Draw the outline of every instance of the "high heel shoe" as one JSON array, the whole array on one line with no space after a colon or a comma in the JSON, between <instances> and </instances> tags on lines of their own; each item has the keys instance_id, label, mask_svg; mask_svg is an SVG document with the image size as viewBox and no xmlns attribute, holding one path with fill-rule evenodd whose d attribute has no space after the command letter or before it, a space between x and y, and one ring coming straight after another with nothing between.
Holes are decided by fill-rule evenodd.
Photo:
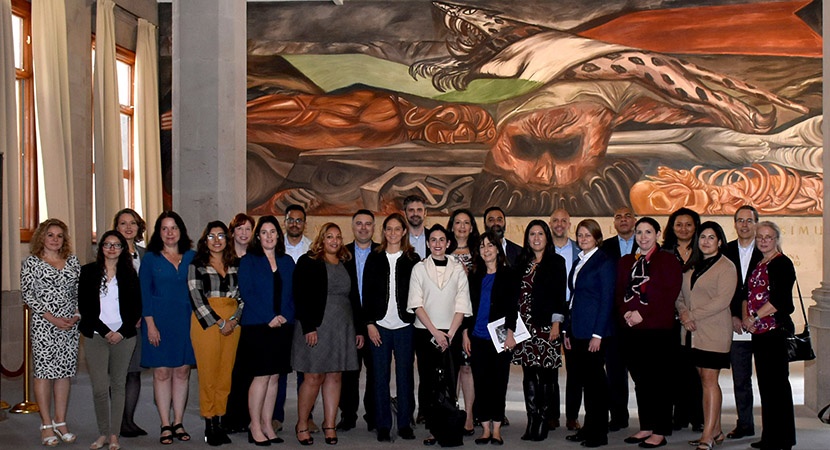
<instances>
[{"instance_id":1,"label":"high heel shoe","mask_svg":"<svg viewBox=\"0 0 830 450\"><path fill-rule=\"evenodd\" d=\"M329 431L333 431L335 432L335 436L333 437L325 436L324 440L326 444L331 445L336 445L338 442L338 437L336 436L336 428L334 427L322 427L323 432Z\"/></svg>"},{"instance_id":2,"label":"high heel shoe","mask_svg":"<svg viewBox=\"0 0 830 450\"><path fill-rule=\"evenodd\" d=\"M58 430L58 427L66 427L66 422L56 423L53 420L52 424L53 432L65 443L74 443L77 438L75 434L70 432L62 433Z\"/></svg>"},{"instance_id":3,"label":"high heel shoe","mask_svg":"<svg viewBox=\"0 0 830 450\"><path fill-rule=\"evenodd\" d=\"M267 435L265 441L256 441L253 437L251 430L249 428L248 433L248 442L251 443L255 444L257 446L269 446L271 445L271 441L267 439Z\"/></svg>"},{"instance_id":4,"label":"high heel shoe","mask_svg":"<svg viewBox=\"0 0 830 450\"><path fill-rule=\"evenodd\" d=\"M59 440L54 434L54 427L50 424L42 424L40 427L40 431L49 430L53 430L51 434L45 437L41 437L41 443L43 446L52 447L59 445Z\"/></svg>"},{"instance_id":5,"label":"high heel shoe","mask_svg":"<svg viewBox=\"0 0 830 450\"><path fill-rule=\"evenodd\" d=\"M724 442L725 438L725 436L723 432L720 432L714 439L714 444L716 445L720 445Z\"/></svg>"},{"instance_id":6,"label":"high heel shoe","mask_svg":"<svg viewBox=\"0 0 830 450\"><path fill-rule=\"evenodd\" d=\"M712 442L701 442L697 445L696 450L713 450L714 442L715 441L710 441Z\"/></svg>"},{"instance_id":7,"label":"high heel shoe","mask_svg":"<svg viewBox=\"0 0 830 450\"><path fill-rule=\"evenodd\" d=\"M301 445L305 446L309 446L313 444L314 442L313 437L311 437L309 429L307 428L303 430L298 430L295 426L295 433L298 441ZM300 439L299 435L302 433L306 433L309 434L309 438L305 439Z\"/></svg>"}]
</instances>

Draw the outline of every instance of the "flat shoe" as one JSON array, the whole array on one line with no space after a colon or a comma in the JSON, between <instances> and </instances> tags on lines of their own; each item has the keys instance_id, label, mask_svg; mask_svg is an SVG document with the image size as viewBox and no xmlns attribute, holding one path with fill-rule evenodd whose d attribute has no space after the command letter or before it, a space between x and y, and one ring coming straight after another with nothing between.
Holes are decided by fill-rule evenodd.
<instances>
[{"instance_id":1,"label":"flat shoe","mask_svg":"<svg viewBox=\"0 0 830 450\"><path fill-rule=\"evenodd\" d=\"M479 437L481 438L476 438L474 441L476 445L482 445L489 444L490 442L491 437Z\"/></svg>"},{"instance_id":2,"label":"flat shoe","mask_svg":"<svg viewBox=\"0 0 830 450\"><path fill-rule=\"evenodd\" d=\"M98 450L103 448L107 445L106 440L106 436L101 436L98 440L94 441L88 448L91 450Z\"/></svg>"},{"instance_id":3,"label":"flat shoe","mask_svg":"<svg viewBox=\"0 0 830 450\"><path fill-rule=\"evenodd\" d=\"M639 438L634 436L630 436L624 439L624 443L631 444L638 444L643 442L648 439L651 435Z\"/></svg>"},{"instance_id":4,"label":"flat shoe","mask_svg":"<svg viewBox=\"0 0 830 450\"><path fill-rule=\"evenodd\" d=\"M423 445L428 446L432 446L436 445L437 441L434 437L430 438L427 438L423 440Z\"/></svg>"},{"instance_id":5,"label":"flat shoe","mask_svg":"<svg viewBox=\"0 0 830 450\"><path fill-rule=\"evenodd\" d=\"M464 436L473 436L475 433L475 429L466 429L465 427L464 432Z\"/></svg>"},{"instance_id":6,"label":"flat shoe","mask_svg":"<svg viewBox=\"0 0 830 450\"><path fill-rule=\"evenodd\" d=\"M729 433L725 436L729 439L740 439L745 437L754 436L755 434L754 429L744 428L736 428Z\"/></svg>"},{"instance_id":7,"label":"flat shoe","mask_svg":"<svg viewBox=\"0 0 830 450\"><path fill-rule=\"evenodd\" d=\"M572 442L581 442L586 440L586 438L583 434L579 433L574 433L576 434L568 435L565 438L565 439Z\"/></svg>"},{"instance_id":8,"label":"flat shoe","mask_svg":"<svg viewBox=\"0 0 830 450\"><path fill-rule=\"evenodd\" d=\"M644 440L643 442L639 443L639 447L644 448L652 449L654 448L658 448L667 445L667 441L665 437L658 443L656 444L649 443Z\"/></svg>"},{"instance_id":9,"label":"flat shoe","mask_svg":"<svg viewBox=\"0 0 830 450\"><path fill-rule=\"evenodd\" d=\"M490 444L500 446L504 444L503 439L493 437L491 438L490 439Z\"/></svg>"}]
</instances>

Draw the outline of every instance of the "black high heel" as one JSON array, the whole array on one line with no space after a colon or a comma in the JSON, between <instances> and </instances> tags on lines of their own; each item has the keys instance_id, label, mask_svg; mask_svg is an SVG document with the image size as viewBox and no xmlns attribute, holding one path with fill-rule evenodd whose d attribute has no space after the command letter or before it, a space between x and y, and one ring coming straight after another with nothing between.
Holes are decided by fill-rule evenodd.
<instances>
[{"instance_id":1,"label":"black high heel","mask_svg":"<svg viewBox=\"0 0 830 450\"><path fill-rule=\"evenodd\" d=\"M256 441L253 437L251 430L249 428L248 433L248 442L251 443L255 444L257 446L269 446L271 445L271 441L267 439L267 436L265 441Z\"/></svg>"},{"instance_id":2,"label":"black high heel","mask_svg":"<svg viewBox=\"0 0 830 450\"><path fill-rule=\"evenodd\" d=\"M313 437L311 437L310 433L308 428L307 428L303 430L298 430L295 426L295 432L298 442L303 446L309 446L313 444L314 442ZM300 439L298 435L302 433L307 433L309 434L309 438L305 439Z\"/></svg>"},{"instance_id":3,"label":"black high heel","mask_svg":"<svg viewBox=\"0 0 830 450\"><path fill-rule=\"evenodd\" d=\"M331 445L336 445L338 442L338 438L336 435L336 428L334 427L322 427L322 428L325 434L326 431L335 431L335 436L333 437L324 436L326 437L324 439L326 444Z\"/></svg>"}]
</instances>

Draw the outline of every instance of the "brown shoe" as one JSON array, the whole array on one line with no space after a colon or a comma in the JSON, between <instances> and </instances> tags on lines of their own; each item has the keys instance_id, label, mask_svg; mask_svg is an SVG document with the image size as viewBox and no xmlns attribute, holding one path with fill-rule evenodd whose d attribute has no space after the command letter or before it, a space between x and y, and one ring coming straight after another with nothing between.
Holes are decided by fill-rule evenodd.
<instances>
[{"instance_id":1,"label":"brown shoe","mask_svg":"<svg viewBox=\"0 0 830 450\"><path fill-rule=\"evenodd\" d=\"M578 420L567 420L566 425L567 430L572 431L577 431L581 429L581 428L580 424Z\"/></svg>"}]
</instances>

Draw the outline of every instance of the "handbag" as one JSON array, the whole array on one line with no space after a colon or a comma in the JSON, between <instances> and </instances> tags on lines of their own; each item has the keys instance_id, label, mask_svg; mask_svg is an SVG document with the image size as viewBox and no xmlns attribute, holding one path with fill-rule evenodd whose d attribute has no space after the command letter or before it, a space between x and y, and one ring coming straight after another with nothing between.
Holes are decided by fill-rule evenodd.
<instances>
[{"instance_id":1,"label":"handbag","mask_svg":"<svg viewBox=\"0 0 830 450\"><path fill-rule=\"evenodd\" d=\"M800 288L796 279L796 283L802 312L805 324L803 332L798 334L791 332L787 335L788 353L788 358L789 362L814 360L816 357L812 347L810 335L809 325L807 321L806 311L804 306Z\"/></svg>"}]
</instances>

